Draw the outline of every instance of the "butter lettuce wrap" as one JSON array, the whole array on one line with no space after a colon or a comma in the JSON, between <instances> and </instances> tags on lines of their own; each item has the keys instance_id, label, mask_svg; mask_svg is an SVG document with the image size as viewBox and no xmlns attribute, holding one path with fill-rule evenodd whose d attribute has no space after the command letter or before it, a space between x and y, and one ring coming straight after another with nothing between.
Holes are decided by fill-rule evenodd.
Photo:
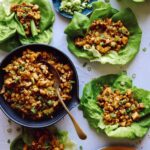
<instances>
[{"instance_id":1,"label":"butter lettuce wrap","mask_svg":"<svg viewBox=\"0 0 150 150\"><path fill-rule=\"evenodd\" d=\"M120 73L122 74L116 74L106 75L93 80L86 84L84 88L83 93L81 100L80 107L83 111L84 116L88 121L91 127L95 128L97 132L104 132L108 137L117 138L121 138L134 139L141 138L148 132L150 125L150 116L149 118L150 110L150 91L145 90L137 87L133 85L131 78L126 75L125 73ZM139 103L143 103L145 107L139 112L140 114L140 119L131 123L131 125L122 127L118 123L112 124L106 124L104 121L104 109L100 108L98 104L97 97L102 91L104 85L108 85L110 87L115 90L120 90L123 94L126 90L131 89L134 97L138 102Z\"/></svg>"},{"instance_id":2,"label":"butter lettuce wrap","mask_svg":"<svg viewBox=\"0 0 150 150\"><path fill-rule=\"evenodd\" d=\"M22 130L22 134L17 137L11 144L10 146L10 150L23 150L23 148L31 149L31 145L33 150L36 149L35 145L42 146L41 148L45 149L46 150L50 150L54 148L56 142L58 147L61 144L61 148L63 147L64 150L77 150L77 147L75 143L69 139L68 134L68 132L64 131L60 131L58 130L54 127L49 127L45 129L33 129L23 128ZM52 139L48 140L43 139L48 137L46 137L48 134L52 136ZM43 131L43 135L39 135L42 133ZM48 133L47 135L44 133ZM40 137L38 140L38 136ZM54 138L56 138L55 140L54 142ZM48 143L50 142L51 144ZM34 143L36 144L33 144ZM58 144L59 142L59 145Z\"/></svg>"},{"instance_id":3,"label":"butter lettuce wrap","mask_svg":"<svg viewBox=\"0 0 150 150\"><path fill-rule=\"evenodd\" d=\"M0 40L0 49L7 51L11 50L16 47L20 45L34 43L50 43L50 42L52 38L52 27L54 20L54 14L52 10L51 6L48 0L41 0L43 1L35 0L3 0L0 4L0 34L1 32ZM29 8L29 12L34 13L36 12L40 14L39 18L38 23L33 19L34 15L32 14L27 14L28 10ZM25 7L17 10L16 9L14 5L25 5ZM29 30L30 34L27 35L26 32L27 25L25 21L28 21ZM21 24L21 18L25 18L24 19ZM13 9L16 11L12 11L12 10L13 5L14 7ZM23 14L19 13L23 10ZM28 6L33 5L31 8ZM31 21L28 19L31 17ZM33 10L37 8L37 10ZM20 17L21 16L18 15L23 15ZM32 15L30 16L28 16L28 15ZM34 8L32 7L35 6ZM36 17L37 13L35 16Z\"/></svg>"},{"instance_id":4,"label":"butter lettuce wrap","mask_svg":"<svg viewBox=\"0 0 150 150\"><path fill-rule=\"evenodd\" d=\"M76 56L80 58L85 58L91 61L91 62L95 61L100 62L103 64L109 63L115 65L115 64L122 65L126 64L132 60L135 57L139 50L141 40L142 32L138 24L136 17L130 8L128 8L121 10L120 11L113 8L112 8L110 4L99 1L98 2L94 2L93 5L94 10L90 17L90 18L82 14L76 12L72 20L67 27L64 32L66 33L67 37L68 45L68 49ZM121 21L123 23L130 33L127 45L123 47L117 52L112 50L113 51L110 50L107 54L103 55L96 50L93 50L85 49L81 47L77 47L74 42L75 38L80 37L84 37L86 32L88 31L91 25L94 20L102 19L106 19L107 18L111 18L113 22Z\"/></svg>"}]
</instances>

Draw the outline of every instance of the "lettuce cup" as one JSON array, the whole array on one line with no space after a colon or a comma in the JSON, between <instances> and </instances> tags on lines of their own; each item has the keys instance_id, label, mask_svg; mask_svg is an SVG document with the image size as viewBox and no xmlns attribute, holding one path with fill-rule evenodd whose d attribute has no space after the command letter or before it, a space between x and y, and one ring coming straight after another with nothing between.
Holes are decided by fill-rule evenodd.
<instances>
[{"instance_id":1,"label":"lettuce cup","mask_svg":"<svg viewBox=\"0 0 150 150\"><path fill-rule=\"evenodd\" d=\"M22 133L12 142L10 146L10 150L22 150L20 149L31 150L31 149L34 150L40 149L47 150L53 150L57 149L62 150L77 150L77 147L75 143L69 139L68 134L68 132L64 131L57 130L55 127L47 127L49 128L34 129L24 128L22 129Z\"/></svg>"},{"instance_id":2,"label":"lettuce cup","mask_svg":"<svg viewBox=\"0 0 150 150\"><path fill-rule=\"evenodd\" d=\"M93 80L86 84L84 88L83 93L80 104L80 109L83 110L84 117L87 119L91 127L95 128L99 132L104 132L108 137L117 138L122 138L133 139L142 138L148 132L150 125L150 120L149 116L150 112L150 91L149 91L133 86L132 80L124 73L116 74L106 75Z\"/></svg>"},{"instance_id":3,"label":"lettuce cup","mask_svg":"<svg viewBox=\"0 0 150 150\"><path fill-rule=\"evenodd\" d=\"M73 18L65 30L67 37L68 45L68 49L76 56L80 58L85 58L92 62L99 62L103 64L124 65L131 61L135 57L139 50L141 40L142 32L138 24L136 17L130 8L127 8L120 11L112 8L110 4L98 1L93 3L94 10L89 19L86 15L84 15L79 13L75 13Z\"/></svg>"},{"instance_id":4,"label":"lettuce cup","mask_svg":"<svg viewBox=\"0 0 150 150\"><path fill-rule=\"evenodd\" d=\"M9 51L18 46L21 45L33 43L46 43L44 44L50 43L50 42L52 38L52 27L54 20L54 14L51 7L50 2L47 0L41 0L43 1L35 0L3 0L0 4L0 34L1 32L0 41L0 49L2 50Z\"/></svg>"}]
</instances>

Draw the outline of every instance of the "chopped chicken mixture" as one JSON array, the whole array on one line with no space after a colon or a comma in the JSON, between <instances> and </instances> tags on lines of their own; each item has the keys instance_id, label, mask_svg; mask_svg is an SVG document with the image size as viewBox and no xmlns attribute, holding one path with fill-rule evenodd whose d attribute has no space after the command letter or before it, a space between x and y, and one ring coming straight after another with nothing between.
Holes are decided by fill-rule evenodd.
<instances>
[{"instance_id":1,"label":"chopped chicken mixture","mask_svg":"<svg viewBox=\"0 0 150 150\"><path fill-rule=\"evenodd\" d=\"M98 103L101 108L102 108L104 113L103 118L105 124L111 124L109 125L118 124L123 127L130 126L133 122L138 120L140 117L140 111L145 108L143 103L139 103L133 96L133 94L131 90L129 89L123 94L118 90L112 90L111 87L107 86L104 86L102 91L97 97Z\"/></svg>"},{"instance_id":2,"label":"chopped chicken mixture","mask_svg":"<svg viewBox=\"0 0 150 150\"><path fill-rule=\"evenodd\" d=\"M75 38L75 42L74 40L76 46L82 48L86 50L96 50L103 55L109 53L107 52L114 51L119 52L119 50L127 45L129 37L130 34L128 30L123 24L120 20L116 22L113 22L112 19L108 19L108 18L103 20L101 19L95 20L91 25L87 31L87 32L84 37L79 37Z\"/></svg>"},{"instance_id":3,"label":"chopped chicken mixture","mask_svg":"<svg viewBox=\"0 0 150 150\"><path fill-rule=\"evenodd\" d=\"M52 117L52 114L55 112L59 102L54 86L54 79L53 74L49 71L47 66L40 61L41 59L54 66L58 72L60 76L61 83L60 86L60 90L61 96L65 102L66 101L71 100L71 94L72 86L73 72L69 64L65 64L61 62L52 54L45 51L33 51L28 49L24 51L21 57L16 58L9 64L4 68L2 69L5 71L3 89L2 87L1 93L4 97L5 100L9 103L12 108L22 113L22 117L27 117L32 119L35 120L43 119L45 117Z\"/></svg>"},{"instance_id":4,"label":"chopped chicken mixture","mask_svg":"<svg viewBox=\"0 0 150 150\"><path fill-rule=\"evenodd\" d=\"M24 144L23 149L24 150L64 150L64 144L62 144L57 136L51 133L49 133L49 131L45 129L46 130L39 130L35 131L34 136L34 140L33 140L31 145Z\"/></svg>"},{"instance_id":5,"label":"chopped chicken mixture","mask_svg":"<svg viewBox=\"0 0 150 150\"><path fill-rule=\"evenodd\" d=\"M18 19L23 26L24 29L27 36L30 36L31 34L31 23L33 27L37 29L38 32L40 32L39 27L40 20L41 18L41 14L39 8L40 7L36 4L26 3L24 2L20 4L15 4L11 6L11 11L16 13Z\"/></svg>"}]
</instances>

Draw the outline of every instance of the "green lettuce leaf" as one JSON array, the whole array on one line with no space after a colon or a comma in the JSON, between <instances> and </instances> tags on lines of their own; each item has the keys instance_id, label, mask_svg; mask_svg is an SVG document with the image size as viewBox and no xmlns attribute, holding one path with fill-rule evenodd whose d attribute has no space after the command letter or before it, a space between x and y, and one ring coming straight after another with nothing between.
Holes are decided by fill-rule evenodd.
<instances>
[{"instance_id":1,"label":"green lettuce leaf","mask_svg":"<svg viewBox=\"0 0 150 150\"><path fill-rule=\"evenodd\" d=\"M32 1L30 0L1 0L1 6L2 6L5 13L5 16L9 16L11 13L10 8L12 4L19 4L23 2L29 3Z\"/></svg>"},{"instance_id":2,"label":"green lettuce leaf","mask_svg":"<svg viewBox=\"0 0 150 150\"><path fill-rule=\"evenodd\" d=\"M6 41L12 37L16 34L16 30L15 29L11 29L11 28L7 26L5 22L0 22L0 44Z\"/></svg>"},{"instance_id":3,"label":"green lettuce leaf","mask_svg":"<svg viewBox=\"0 0 150 150\"><path fill-rule=\"evenodd\" d=\"M37 4L39 7L41 15L40 26L40 28L41 32L42 32L51 26L52 26L55 18L54 16L54 12L53 12L50 4L48 0L41 0L43 1L35 0L7 0L10 2L9 7L10 10L10 5L18 3L26 2L27 3Z\"/></svg>"},{"instance_id":4,"label":"green lettuce leaf","mask_svg":"<svg viewBox=\"0 0 150 150\"><path fill-rule=\"evenodd\" d=\"M16 47L20 46L22 44L19 41L19 40L16 33L17 33L17 29L15 28L16 26L16 22L12 19L14 18L14 14L9 15L11 16L7 16L0 21L0 50L9 51L10 51Z\"/></svg>"},{"instance_id":5,"label":"green lettuce leaf","mask_svg":"<svg viewBox=\"0 0 150 150\"><path fill-rule=\"evenodd\" d=\"M0 18L0 44L1 44L6 41L13 37L14 35L15 37L16 31L17 30L13 27L16 25L13 20L14 14L13 14L9 16L2 19L2 21Z\"/></svg>"},{"instance_id":6,"label":"green lettuce leaf","mask_svg":"<svg viewBox=\"0 0 150 150\"><path fill-rule=\"evenodd\" d=\"M15 14L15 18L14 19L16 23L14 27L14 29L15 27L19 35L21 35L25 37L26 37L24 29L22 25L19 21L17 16Z\"/></svg>"},{"instance_id":7,"label":"green lettuce leaf","mask_svg":"<svg viewBox=\"0 0 150 150\"><path fill-rule=\"evenodd\" d=\"M4 8L1 2L0 3L0 21L3 21L6 15L5 9Z\"/></svg>"},{"instance_id":8,"label":"green lettuce leaf","mask_svg":"<svg viewBox=\"0 0 150 150\"><path fill-rule=\"evenodd\" d=\"M2 14L5 16L1 21L1 17L0 20L0 50L9 51L13 50L15 48L21 45L21 42L20 44L17 34L18 27L17 29L17 24L14 18L15 18L15 14L13 13L8 16L7 17L6 13ZM1 4L0 7L1 9L1 7L4 8ZM2 10L0 9L0 13L2 13Z\"/></svg>"},{"instance_id":9,"label":"green lettuce leaf","mask_svg":"<svg viewBox=\"0 0 150 150\"><path fill-rule=\"evenodd\" d=\"M34 21L32 19L30 23L31 25L31 32L33 37L39 34L38 33L38 32Z\"/></svg>"},{"instance_id":10,"label":"green lettuce leaf","mask_svg":"<svg viewBox=\"0 0 150 150\"><path fill-rule=\"evenodd\" d=\"M65 32L68 36L73 38L77 36L84 36L85 33L90 24L90 21L88 17L81 14L77 12L74 13L76 17L74 17L70 23L65 31Z\"/></svg>"},{"instance_id":11,"label":"green lettuce leaf","mask_svg":"<svg viewBox=\"0 0 150 150\"><path fill-rule=\"evenodd\" d=\"M68 49L75 55L80 58L85 58L91 61L95 61L103 63L101 64L105 64L107 63L115 65L116 64L120 65L124 65L131 61L136 55L138 53L140 45L141 40L142 32L138 24L136 17L130 8L127 8L119 11L113 8L112 8L110 4L99 1L93 3L94 10L90 17L91 18L88 18L82 14L76 13L75 13L73 18L72 20L64 31L67 35ZM74 43L74 38L80 36L84 36L85 33L90 25L95 19L99 19L100 18L112 18L113 21L116 21L121 20L127 28L129 30L130 34L128 44L117 53L118 52L112 51L111 51L107 54L102 56L97 50L85 50L81 48L76 47Z\"/></svg>"},{"instance_id":12,"label":"green lettuce leaf","mask_svg":"<svg viewBox=\"0 0 150 150\"><path fill-rule=\"evenodd\" d=\"M107 136L115 138L123 138L134 139L143 137L148 131L148 130L150 126L150 91L147 91L143 89L138 88L134 86L133 87L132 80L124 73L120 73L122 74L118 74L114 75L114 74L103 76L93 80L85 85L79 108L83 110L84 117L87 119L91 127L95 128L98 132L101 131L105 132ZM108 85L114 89L118 89L122 92L124 92L128 89L132 89L134 97L139 101L137 102L141 102L143 103L145 107L140 113L141 119L138 121L131 124L131 126L125 127L119 127L118 124L114 125L108 125L104 124L103 119L103 110L99 107L97 103L97 99L96 99L98 95L102 90L103 85Z\"/></svg>"},{"instance_id":13,"label":"green lettuce leaf","mask_svg":"<svg viewBox=\"0 0 150 150\"><path fill-rule=\"evenodd\" d=\"M11 144L10 146L10 150L22 150L23 148L23 146L24 144L31 145L31 144L34 139L33 134L32 134L34 130L38 130L36 129L23 128L22 133L22 134L17 137ZM77 150L77 147L75 143L69 139L68 134L69 133L65 131L61 131L57 130L57 128L52 126L47 128L50 132L51 133L56 135L59 139L62 144L64 144L64 150Z\"/></svg>"},{"instance_id":14,"label":"green lettuce leaf","mask_svg":"<svg viewBox=\"0 0 150 150\"><path fill-rule=\"evenodd\" d=\"M77 147L75 143L68 138L68 132L64 131L59 131L58 130L57 135L61 142L62 143L64 144L64 150L77 150Z\"/></svg>"},{"instance_id":15,"label":"green lettuce leaf","mask_svg":"<svg viewBox=\"0 0 150 150\"><path fill-rule=\"evenodd\" d=\"M33 37L28 37L20 36L19 39L21 43L21 44L26 45L24 44L35 43L46 43L44 44L49 43L50 43L52 38L52 29L50 26L50 28L37 35L33 36L35 37L31 36Z\"/></svg>"},{"instance_id":16,"label":"green lettuce leaf","mask_svg":"<svg viewBox=\"0 0 150 150\"><path fill-rule=\"evenodd\" d=\"M40 7L41 16L40 25L40 29L42 32L51 26L52 26L55 18L54 16L54 12L52 10L49 0L31 0L31 3L36 4Z\"/></svg>"},{"instance_id":17,"label":"green lettuce leaf","mask_svg":"<svg viewBox=\"0 0 150 150\"><path fill-rule=\"evenodd\" d=\"M33 140L34 140L33 134L31 134L32 132L32 130L27 128L23 128L22 131L22 139L25 144L30 145L31 145Z\"/></svg>"},{"instance_id":18,"label":"green lettuce leaf","mask_svg":"<svg viewBox=\"0 0 150 150\"><path fill-rule=\"evenodd\" d=\"M12 51L14 48L21 46L21 43L19 41L17 36L12 36L14 37L10 38L4 42L0 44L0 50L2 50L8 52ZM9 44L8 45L8 43L9 43Z\"/></svg>"},{"instance_id":19,"label":"green lettuce leaf","mask_svg":"<svg viewBox=\"0 0 150 150\"><path fill-rule=\"evenodd\" d=\"M49 1L47 0L41 0L43 1L35 0L3 0L0 4L0 33L4 33L0 35L0 49L7 51L14 49L18 43L24 45L22 44L38 43L42 43L49 44L52 38L52 27L54 20L55 17L53 12ZM11 13L10 8L12 4L19 4L23 2L37 4L39 7L41 13L40 28L40 32L37 32L37 30L34 21L31 21L31 31L32 35L31 37L27 37L25 34L25 32L23 26L19 21L17 17L14 13ZM14 36L13 44L7 48L7 46L5 48L3 45L8 45L9 44L5 42L9 42ZM15 42L16 39L16 44ZM18 41L19 39L19 43Z\"/></svg>"},{"instance_id":20,"label":"green lettuce leaf","mask_svg":"<svg viewBox=\"0 0 150 150\"><path fill-rule=\"evenodd\" d=\"M11 143L10 148L10 150L23 150L24 141L23 140L21 136L19 136Z\"/></svg>"}]
</instances>

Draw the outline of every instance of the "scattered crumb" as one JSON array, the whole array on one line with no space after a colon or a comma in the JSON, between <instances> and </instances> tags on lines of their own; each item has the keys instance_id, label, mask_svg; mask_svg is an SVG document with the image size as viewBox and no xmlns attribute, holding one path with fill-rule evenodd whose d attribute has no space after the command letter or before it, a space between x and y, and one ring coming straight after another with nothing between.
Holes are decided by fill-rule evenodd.
<instances>
[{"instance_id":1,"label":"scattered crumb","mask_svg":"<svg viewBox=\"0 0 150 150\"><path fill-rule=\"evenodd\" d=\"M13 122L9 119L8 118L8 123L11 124Z\"/></svg>"},{"instance_id":2,"label":"scattered crumb","mask_svg":"<svg viewBox=\"0 0 150 150\"><path fill-rule=\"evenodd\" d=\"M7 142L9 145L11 141L10 140L9 138L7 141Z\"/></svg>"},{"instance_id":3,"label":"scattered crumb","mask_svg":"<svg viewBox=\"0 0 150 150\"><path fill-rule=\"evenodd\" d=\"M88 67L87 70L90 71L91 71L91 67Z\"/></svg>"},{"instance_id":4,"label":"scattered crumb","mask_svg":"<svg viewBox=\"0 0 150 150\"><path fill-rule=\"evenodd\" d=\"M83 150L83 148L80 144L79 150Z\"/></svg>"},{"instance_id":5,"label":"scattered crumb","mask_svg":"<svg viewBox=\"0 0 150 150\"><path fill-rule=\"evenodd\" d=\"M143 50L141 51L146 52L147 50L147 48L145 47L141 49Z\"/></svg>"},{"instance_id":6,"label":"scattered crumb","mask_svg":"<svg viewBox=\"0 0 150 150\"><path fill-rule=\"evenodd\" d=\"M16 129L17 132L20 132L21 130L20 126L19 128L18 126Z\"/></svg>"},{"instance_id":7,"label":"scattered crumb","mask_svg":"<svg viewBox=\"0 0 150 150\"><path fill-rule=\"evenodd\" d=\"M133 80L134 79L136 78L136 74L134 72L132 75Z\"/></svg>"},{"instance_id":8,"label":"scattered crumb","mask_svg":"<svg viewBox=\"0 0 150 150\"><path fill-rule=\"evenodd\" d=\"M12 128L8 128L7 131L9 133L13 132L12 131Z\"/></svg>"},{"instance_id":9,"label":"scattered crumb","mask_svg":"<svg viewBox=\"0 0 150 150\"><path fill-rule=\"evenodd\" d=\"M85 66L89 63L85 62L83 65L83 67L87 67Z\"/></svg>"}]
</instances>

